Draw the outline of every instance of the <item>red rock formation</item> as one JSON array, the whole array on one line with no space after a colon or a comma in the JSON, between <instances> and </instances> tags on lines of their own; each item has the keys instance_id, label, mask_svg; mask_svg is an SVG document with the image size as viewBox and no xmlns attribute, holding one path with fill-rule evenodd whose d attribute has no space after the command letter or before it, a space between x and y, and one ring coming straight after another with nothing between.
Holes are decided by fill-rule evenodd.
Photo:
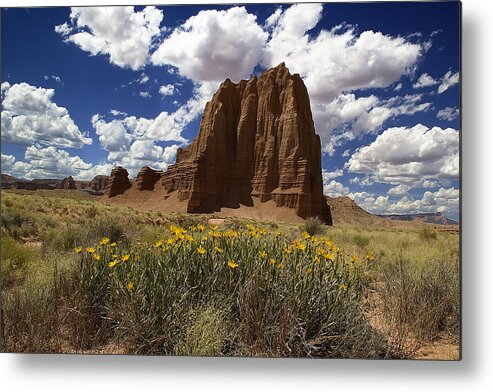
<instances>
[{"instance_id":1,"label":"red rock formation","mask_svg":"<svg viewBox=\"0 0 493 392\"><path fill-rule=\"evenodd\" d=\"M110 178L109 176L101 175L97 175L90 181L86 188L99 192L100 191L104 191L105 189L109 184Z\"/></svg>"},{"instance_id":2,"label":"red rock formation","mask_svg":"<svg viewBox=\"0 0 493 392\"><path fill-rule=\"evenodd\" d=\"M161 179L161 178L164 173L163 171L157 171L152 169L148 166L144 166L139 172L135 180L135 186L138 191L145 190L154 190L155 185L157 181Z\"/></svg>"},{"instance_id":3,"label":"red rock formation","mask_svg":"<svg viewBox=\"0 0 493 392\"><path fill-rule=\"evenodd\" d=\"M186 203L186 212L209 212L225 206L253 205L253 198L257 198L262 202L273 200L276 206L293 208L299 217L319 216L324 222L331 224L330 210L323 195L321 168L321 151L320 138L315 132L307 90L299 74L291 75L285 65L281 65L265 72L259 77L235 84L228 79L222 83L210 102L206 105L198 135L188 148L178 150L176 162L163 175L162 183L168 196L176 192L178 200Z\"/></svg>"},{"instance_id":4,"label":"red rock formation","mask_svg":"<svg viewBox=\"0 0 493 392\"><path fill-rule=\"evenodd\" d=\"M175 164L171 165L165 173L159 173L147 167L143 168L131 189L127 192L119 185L118 192L110 191L109 197L126 192L120 197L115 198L114 202L137 205L145 208L189 212L203 212L226 211L232 215L242 207L254 207L261 219L274 218L281 221L285 217L296 221L312 216L318 216L328 224L332 223L330 211L323 194L320 138L315 132L307 90L299 74L291 75L286 66L282 64L265 72L261 76L235 84L226 78L205 108L198 135L187 148L178 150ZM116 174L112 173L112 185ZM151 189L155 192L140 192Z\"/></svg>"},{"instance_id":5,"label":"red rock formation","mask_svg":"<svg viewBox=\"0 0 493 392\"><path fill-rule=\"evenodd\" d=\"M107 190L108 194L108 197L113 197L117 195L123 194L123 193L132 186L128 178L128 171L122 167L119 166L112 170Z\"/></svg>"},{"instance_id":6,"label":"red rock formation","mask_svg":"<svg viewBox=\"0 0 493 392\"><path fill-rule=\"evenodd\" d=\"M58 186L59 189L77 189L77 187L75 181L72 176L68 176L70 177L67 177L62 180L61 181Z\"/></svg>"}]
</instances>

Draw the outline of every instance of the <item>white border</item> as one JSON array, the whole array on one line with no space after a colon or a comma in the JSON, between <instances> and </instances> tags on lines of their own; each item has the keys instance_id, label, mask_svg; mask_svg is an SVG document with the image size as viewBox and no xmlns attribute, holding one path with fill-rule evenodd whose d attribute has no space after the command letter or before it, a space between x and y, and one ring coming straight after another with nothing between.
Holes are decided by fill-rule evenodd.
<instances>
[{"instance_id":1,"label":"white border","mask_svg":"<svg viewBox=\"0 0 493 392\"><path fill-rule=\"evenodd\" d=\"M463 299L463 361L457 362L318 360L219 358L140 357L0 354L0 383L2 390L24 391L63 390L90 392L102 390L141 391L157 390L236 391L323 391L411 391L487 391L493 384L493 378L490 371L493 353L492 338L493 288L492 209L493 201L490 184L492 180L491 161L493 142L491 119L493 101L488 87L493 87L491 75L493 71L492 54L493 25L490 0L463 0L463 62L462 69L463 107L462 149ZM150 4L142 1L30 1L2 0L0 6L95 5ZM181 0L180 4L193 4L198 2ZM168 0L158 2L162 4L174 3ZM225 3L220 1L209 1L204 3Z\"/></svg>"}]
</instances>

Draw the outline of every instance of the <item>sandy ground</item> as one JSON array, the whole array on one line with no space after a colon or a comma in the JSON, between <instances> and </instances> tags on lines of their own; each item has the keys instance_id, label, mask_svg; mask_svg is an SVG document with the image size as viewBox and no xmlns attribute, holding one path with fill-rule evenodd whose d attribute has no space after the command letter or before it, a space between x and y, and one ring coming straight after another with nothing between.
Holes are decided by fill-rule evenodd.
<instances>
[{"instance_id":1,"label":"sandy ground","mask_svg":"<svg viewBox=\"0 0 493 392\"><path fill-rule=\"evenodd\" d=\"M131 189L123 194L109 198L105 197L102 201L106 203L119 205L136 208L149 211L160 211L174 213L186 213L186 203L179 201L176 192L171 193L166 199L163 191L158 189L153 191L138 191ZM297 216L294 209L283 207L277 207L275 201L260 202L257 198L253 198L253 206L248 206L240 204L238 208L232 208L224 207L215 209L212 213L220 219L231 217L260 220L265 221L293 223L303 223L304 221L301 217Z\"/></svg>"}]
</instances>

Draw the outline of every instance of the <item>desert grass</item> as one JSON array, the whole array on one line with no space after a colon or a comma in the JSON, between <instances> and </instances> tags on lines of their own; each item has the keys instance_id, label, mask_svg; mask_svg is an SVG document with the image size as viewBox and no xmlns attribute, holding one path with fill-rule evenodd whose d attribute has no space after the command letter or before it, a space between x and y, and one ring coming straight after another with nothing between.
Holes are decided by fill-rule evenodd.
<instances>
[{"instance_id":1,"label":"desert grass","mask_svg":"<svg viewBox=\"0 0 493 392\"><path fill-rule=\"evenodd\" d=\"M109 346L118 352L147 354L285 356L364 358L412 358L426 344L444 339L459 344L459 276L458 235L450 233L437 232L431 227L403 231L393 228L370 228L361 226L325 226L311 220L300 226L232 219L219 227L208 225L209 215L169 214L108 205L80 192L2 192L2 350L12 352L105 352Z\"/></svg>"}]
</instances>

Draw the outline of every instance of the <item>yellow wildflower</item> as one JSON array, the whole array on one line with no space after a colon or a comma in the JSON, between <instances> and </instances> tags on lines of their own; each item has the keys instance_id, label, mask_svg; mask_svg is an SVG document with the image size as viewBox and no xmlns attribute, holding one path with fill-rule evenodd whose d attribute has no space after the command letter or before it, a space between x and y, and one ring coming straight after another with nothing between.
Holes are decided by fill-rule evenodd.
<instances>
[{"instance_id":1,"label":"yellow wildflower","mask_svg":"<svg viewBox=\"0 0 493 392\"><path fill-rule=\"evenodd\" d=\"M299 251L304 251L306 249L306 245L305 244L298 241L295 245L296 249L301 250Z\"/></svg>"},{"instance_id":2,"label":"yellow wildflower","mask_svg":"<svg viewBox=\"0 0 493 392\"><path fill-rule=\"evenodd\" d=\"M115 247L118 245L116 244L118 243L114 242L110 244L111 247Z\"/></svg>"},{"instance_id":3,"label":"yellow wildflower","mask_svg":"<svg viewBox=\"0 0 493 392\"><path fill-rule=\"evenodd\" d=\"M112 268L116 265L118 264L118 260L115 260L111 262L108 264L109 267Z\"/></svg>"},{"instance_id":4,"label":"yellow wildflower","mask_svg":"<svg viewBox=\"0 0 493 392\"><path fill-rule=\"evenodd\" d=\"M160 240L156 242L154 246L157 248L161 247L163 246L163 242L164 241Z\"/></svg>"},{"instance_id":5,"label":"yellow wildflower","mask_svg":"<svg viewBox=\"0 0 493 392\"><path fill-rule=\"evenodd\" d=\"M202 224L197 224L197 228L201 233L205 228L205 226L201 225Z\"/></svg>"},{"instance_id":6,"label":"yellow wildflower","mask_svg":"<svg viewBox=\"0 0 493 392\"><path fill-rule=\"evenodd\" d=\"M206 252L205 248L204 248L201 246L200 245L197 249L197 251L200 255L204 255Z\"/></svg>"},{"instance_id":7,"label":"yellow wildflower","mask_svg":"<svg viewBox=\"0 0 493 392\"><path fill-rule=\"evenodd\" d=\"M234 262L236 261L232 260L229 260L228 262L228 266L233 269L237 268L240 265Z\"/></svg>"},{"instance_id":8,"label":"yellow wildflower","mask_svg":"<svg viewBox=\"0 0 493 392\"><path fill-rule=\"evenodd\" d=\"M74 249L75 253L80 254L82 252L83 248L81 247L77 247Z\"/></svg>"},{"instance_id":9,"label":"yellow wildflower","mask_svg":"<svg viewBox=\"0 0 493 392\"><path fill-rule=\"evenodd\" d=\"M191 235L187 234L185 237L188 242L192 242L193 241L193 237Z\"/></svg>"},{"instance_id":10,"label":"yellow wildflower","mask_svg":"<svg viewBox=\"0 0 493 392\"><path fill-rule=\"evenodd\" d=\"M189 230L193 232L197 230L197 227L194 225L190 226L189 225Z\"/></svg>"},{"instance_id":11,"label":"yellow wildflower","mask_svg":"<svg viewBox=\"0 0 493 392\"><path fill-rule=\"evenodd\" d=\"M134 286L132 282L128 282L127 287L130 291L131 290L135 287Z\"/></svg>"},{"instance_id":12,"label":"yellow wildflower","mask_svg":"<svg viewBox=\"0 0 493 392\"><path fill-rule=\"evenodd\" d=\"M354 255L352 256L351 257L351 262L354 263L358 261L358 257Z\"/></svg>"},{"instance_id":13,"label":"yellow wildflower","mask_svg":"<svg viewBox=\"0 0 493 392\"><path fill-rule=\"evenodd\" d=\"M305 232L304 230L303 235L305 239L310 239L311 236L310 235L306 230Z\"/></svg>"},{"instance_id":14,"label":"yellow wildflower","mask_svg":"<svg viewBox=\"0 0 493 392\"><path fill-rule=\"evenodd\" d=\"M272 266L273 265L276 263L276 260L271 258L270 260L269 258L269 262Z\"/></svg>"},{"instance_id":15,"label":"yellow wildflower","mask_svg":"<svg viewBox=\"0 0 493 392\"><path fill-rule=\"evenodd\" d=\"M105 245L109 243L110 239L107 237L103 237L100 242L100 245Z\"/></svg>"},{"instance_id":16,"label":"yellow wildflower","mask_svg":"<svg viewBox=\"0 0 493 392\"><path fill-rule=\"evenodd\" d=\"M130 256L127 254L126 254L122 256L122 261L124 262L128 261Z\"/></svg>"},{"instance_id":17,"label":"yellow wildflower","mask_svg":"<svg viewBox=\"0 0 493 392\"><path fill-rule=\"evenodd\" d=\"M318 263L320 262L320 259L318 255L316 257L315 255L314 261Z\"/></svg>"},{"instance_id":18,"label":"yellow wildflower","mask_svg":"<svg viewBox=\"0 0 493 392\"><path fill-rule=\"evenodd\" d=\"M215 252L218 253L223 253L223 249L219 248L221 247L215 246L214 249Z\"/></svg>"},{"instance_id":19,"label":"yellow wildflower","mask_svg":"<svg viewBox=\"0 0 493 392\"><path fill-rule=\"evenodd\" d=\"M210 231L208 233L212 238L216 238L220 237L220 233L214 230Z\"/></svg>"},{"instance_id":20,"label":"yellow wildflower","mask_svg":"<svg viewBox=\"0 0 493 392\"><path fill-rule=\"evenodd\" d=\"M230 238L234 238L238 237L238 232L237 232L233 230L229 230L225 232L222 234L226 237Z\"/></svg>"},{"instance_id":21,"label":"yellow wildflower","mask_svg":"<svg viewBox=\"0 0 493 392\"><path fill-rule=\"evenodd\" d=\"M175 240L171 238L167 240L167 244L172 245L174 245L172 244L176 241Z\"/></svg>"},{"instance_id":22,"label":"yellow wildflower","mask_svg":"<svg viewBox=\"0 0 493 392\"><path fill-rule=\"evenodd\" d=\"M93 259L96 261L99 261L101 259L100 255L94 253L93 255Z\"/></svg>"},{"instance_id":23,"label":"yellow wildflower","mask_svg":"<svg viewBox=\"0 0 493 392\"><path fill-rule=\"evenodd\" d=\"M367 261L372 262L370 261L374 261L374 257L369 251L366 256Z\"/></svg>"},{"instance_id":24,"label":"yellow wildflower","mask_svg":"<svg viewBox=\"0 0 493 392\"><path fill-rule=\"evenodd\" d=\"M179 227L172 225L169 230L175 234L175 236L179 237L185 233L186 233L186 230L180 227Z\"/></svg>"},{"instance_id":25,"label":"yellow wildflower","mask_svg":"<svg viewBox=\"0 0 493 392\"><path fill-rule=\"evenodd\" d=\"M281 232L280 231L276 231L275 234L276 237L280 237L281 236Z\"/></svg>"},{"instance_id":26,"label":"yellow wildflower","mask_svg":"<svg viewBox=\"0 0 493 392\"><path fill-rule=\"evenodd\" d=\"M285 247L283 250L283 252L287 254L288 255L292 253L292 251L291 247Z\"/></svg>"},{"instance_id":27,"label":"yellow wildflower","mask_svg":"<svg viewBox=\"0 0 493 392\"><path fill-rule=\"evenodd\" d=\"M336 260L335 259L335 257L333 253L326 253L324 256L325 260L332 261Z\"/></svg>"},{"instance_id":28,"label":"yellow wildflower","mask_svg":"<svg viewBox=\"0 0 493 392\"><path fill-rule=\"evenodd\" d=\"M95 251L96 250L92 247L89 247L86 249L88 253L94 253Z\"/></svg>"},{"instance_id":29,"label":"yellow wildflower","mask_svg":"<svg viewBox=\"0 0 493 392\"><path fill-rule=\"evenodd\" d=\"M307 273L311 273L312 272L312 268L308 268L307 271Z\"/></svg>"},{"instance_id":30,"label":"yellow wildflower","mask_svg":"<svg viewBox=\"0 0 493 392\"><path fill-rule=\"evenodd\" d=\"M342 284L338 287L343 290L346 290L347 289L347 285L343 283L344 284Z\"/></svg>"},{"instance_id":31,"label":"yellow wildflower","mask_svg":"<svg viewBox=\"0 0 493 392\"><path fill-rule=\"evenodd\" d=\"M209 225L210 229L213 231L214 231L218 230L218 226L216 225Z\"/></svg>"},{"instance_id":32,"label":"yellow wildflower","mask_svg":"<svg viewBox=\"0 0 493 392\"><path fill-rule=\"evenodd\" d=\"M265 259L263 258L267 257L267 253L265 251L261 250L260 252L259 250L259 256L261 259Z\"/></svg>"},{"instance_id":33,"label":"yellow wildflower","mask_svg":"<svg viewBox=\"0 0 493 392\"><path fill-rule=\"evenodd\" d=\"M280 263L278 267L280 269L284 269L284 264L282 263Z\"/></svg>"},{"instance_id":34,"label":"yellow wildflower","mask_svg":"<svg viewBox=\"0 0 493 392\"><path fill-rule=\"evenodd\" d=\"M114 254L113 253L112 257L114 260L118 258L118 255Z\"/></svg>"}]
</instances>

